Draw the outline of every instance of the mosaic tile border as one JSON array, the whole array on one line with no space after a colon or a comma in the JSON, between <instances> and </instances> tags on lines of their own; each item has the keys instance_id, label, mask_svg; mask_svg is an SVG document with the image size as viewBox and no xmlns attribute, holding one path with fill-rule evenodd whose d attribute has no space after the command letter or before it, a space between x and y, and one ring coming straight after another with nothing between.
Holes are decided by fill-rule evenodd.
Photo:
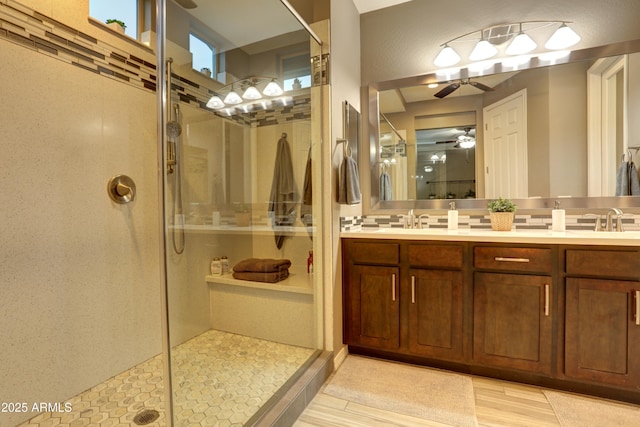
<instances>
[{"instance_id":1,"label":"mosaic tile border","mask_svg":"<svg viewBox=\"0 0 640 427\"><path fill-rule=\"evenodd\" d=\"M128 53L90 35L71 27L23 5L14 0L1 0L0 5L0 38L82 69L140 89L155 92L157 88L157 70L156 65L139 56ZM206 107L206 103L214 93L214 90L201 85L177 74L173 73L172 90L180 101L190 104L223 118L254 127L266 126L285 123L296 120L307 120L311 118L311 96L307 93L295 95L290 105L282 105L238 115L228 116ZM143 52L146 48L141 45L136 47Z\"/></svg>"},{"instance_id":2,"label":"mosaic tile border","mask_svg":"<svg viewBox=\"0 0 640 427\"><path fill-rule=\"evenodd\" d=\"M152 91L156 91L156 66L142 58L118 49L94 37L70 27L56 20L24 6L13 0L0 1L0 38L80 68L118 81L136 87Z\"/></svg>"},{"instance_id":3,"label":"mosaic tile border","mask_svg":"<svg viewBox=\"0 0 640 427\"><path fill-rule=\"evenodd\" d=\"M402 215L372 215L368 216L356 216L340 217L340 223L341 231L351 231L375 228L403 228L404 224ZM552 222L551 215L520 215L516 214L514 220L514 229L519 230L551 230ZM491 229L489 215L465 215L459 214L458 224L460 229ZM595 218L584 215L566 215L566 230L594 230ZM424 228L447 228L448 215L430 215L422 223ZM632 231L640 231L640 214L627 217L622 219L625 230Z\"/></svg>"}]
</instances>

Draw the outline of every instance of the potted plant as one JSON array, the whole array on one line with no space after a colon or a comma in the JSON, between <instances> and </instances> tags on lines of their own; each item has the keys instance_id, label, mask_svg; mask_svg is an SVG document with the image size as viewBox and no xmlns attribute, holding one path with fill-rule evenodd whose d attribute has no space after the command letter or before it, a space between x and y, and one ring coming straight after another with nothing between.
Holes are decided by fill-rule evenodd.
<instances>
[{"instance_id":1,"label":"potted plant","mask_svg":"<svg viewBox=\"0 0 640 427\"><path fill-rule=\"evenodd\" d=\"M249 226L251 223L251 213L247 207L243 204L239 204L235 210L235 216L236 226L243 227Z\"/></svg>"},{"instance_id":2,"label":"potted plant","mask_svg":"<svg viewBox=\"0 0 640 427\"><path fill-rule=\"evenodd\" d=\"M123 34L125 34L124 33L126 29L126 25L123 21L115 19L108 19L104 22L111 28Z\"/></svg>"},{"instance_id":3,"label":"potted plant","mask_svg":"<svg viewBox=\"0 0 640 427\"><path fill-rule=\"evenodd\" d=\"M514 216L517 207L511 200L500 197L499 199L491 200L488 204L488 209L490 213L490 218L492 230L497 231L510 231L512 227Z\"/></svg>"}]
</instances>

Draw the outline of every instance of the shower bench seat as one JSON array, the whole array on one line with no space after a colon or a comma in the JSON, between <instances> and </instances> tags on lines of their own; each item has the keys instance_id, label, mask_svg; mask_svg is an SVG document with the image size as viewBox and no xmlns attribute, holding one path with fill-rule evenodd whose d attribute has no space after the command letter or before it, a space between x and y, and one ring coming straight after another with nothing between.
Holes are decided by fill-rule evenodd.
<instances>
[{"instance_id":1,"label":"shower bench seat","mask_svg":"<svg viewBox=\"0 0 640 427\"><path fill-rule=\"evenodd\" d=\"M234 279L231 274L204 276L209 288L211 328L281 343L315 349L314 333L315 317L312 275L292 273L287 279L276 283L266 283Z\"/></svg>"}]
</instances>

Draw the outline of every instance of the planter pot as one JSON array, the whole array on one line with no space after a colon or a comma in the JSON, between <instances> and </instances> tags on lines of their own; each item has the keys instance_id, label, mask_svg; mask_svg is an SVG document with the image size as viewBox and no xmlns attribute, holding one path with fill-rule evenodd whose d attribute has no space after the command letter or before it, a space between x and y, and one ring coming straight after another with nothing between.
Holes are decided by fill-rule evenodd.
<instances>
[{"instance_id":1,"label":"planter pot","mask_svg":"<svg viewBox=\"0 0 640 427\"><path fill-rule=\"evenodd\" d=\"M251 213L247 212L245 213L236 213L235 215L236 225L240 227L250 226L251 222Z\"/></svg>"},{"instance_id":2,"label":"planter pot","mask_svg":"<svg viewBox=\"0 0 640 427\"><path fill-rule=\"evenodd\" d=\"M514 212L490 212L490 218L492 230L497 231L511 231L514 217Z\"/></svg>"},{"instance_id":3,"label":"planter pot","mask_svg":"<svg viewBox=\"0 0 640 427\"><path fill-rule=\"evenodd\" d=\"M115 31L121 34L125 34L125 29L119 24L115 22L111 22L113 23L105 24L109 27Z\"/></svg>"}]
</instances>

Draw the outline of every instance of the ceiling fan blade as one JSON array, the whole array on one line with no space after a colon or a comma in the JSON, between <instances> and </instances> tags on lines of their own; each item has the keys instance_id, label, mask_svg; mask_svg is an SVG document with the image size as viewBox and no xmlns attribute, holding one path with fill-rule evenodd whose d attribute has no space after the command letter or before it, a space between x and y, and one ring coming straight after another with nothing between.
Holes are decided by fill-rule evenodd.
<instances>
[{"instance_id":1,"label":"ceiling fan blade","mask_svg":"<svg viewBox=\"0 0 640 427\"><path fill-rule=\"evenodd\" d=\"M488 86L478 82L473 81L469 81L469 84L475 87L484 91L494 91L494 89Z\"/></svg>"},{"instance_id":2,"label":"ceiling fan blade","mask_svg":"<svg viewBox=\"0 0 640 427\"><path fill-rule=\"evenodd\" d=\"M186 9L193 9L197 7L198 5L192 0L175 0L175 2L181 6Z\"/></svg>"},{"instance_id":3,"label":"ceiling fan blade","mask_svg":"<svg viewBox=\"0 0 640 427\"><path fill-rule=\"evenodd\" d=\"M453 83L446 87L441 90L435 94L434 95L435 97L442 98L446 97L448 95L459 88L460 87L460 83Z\"/></svg>"}]
</instances>

